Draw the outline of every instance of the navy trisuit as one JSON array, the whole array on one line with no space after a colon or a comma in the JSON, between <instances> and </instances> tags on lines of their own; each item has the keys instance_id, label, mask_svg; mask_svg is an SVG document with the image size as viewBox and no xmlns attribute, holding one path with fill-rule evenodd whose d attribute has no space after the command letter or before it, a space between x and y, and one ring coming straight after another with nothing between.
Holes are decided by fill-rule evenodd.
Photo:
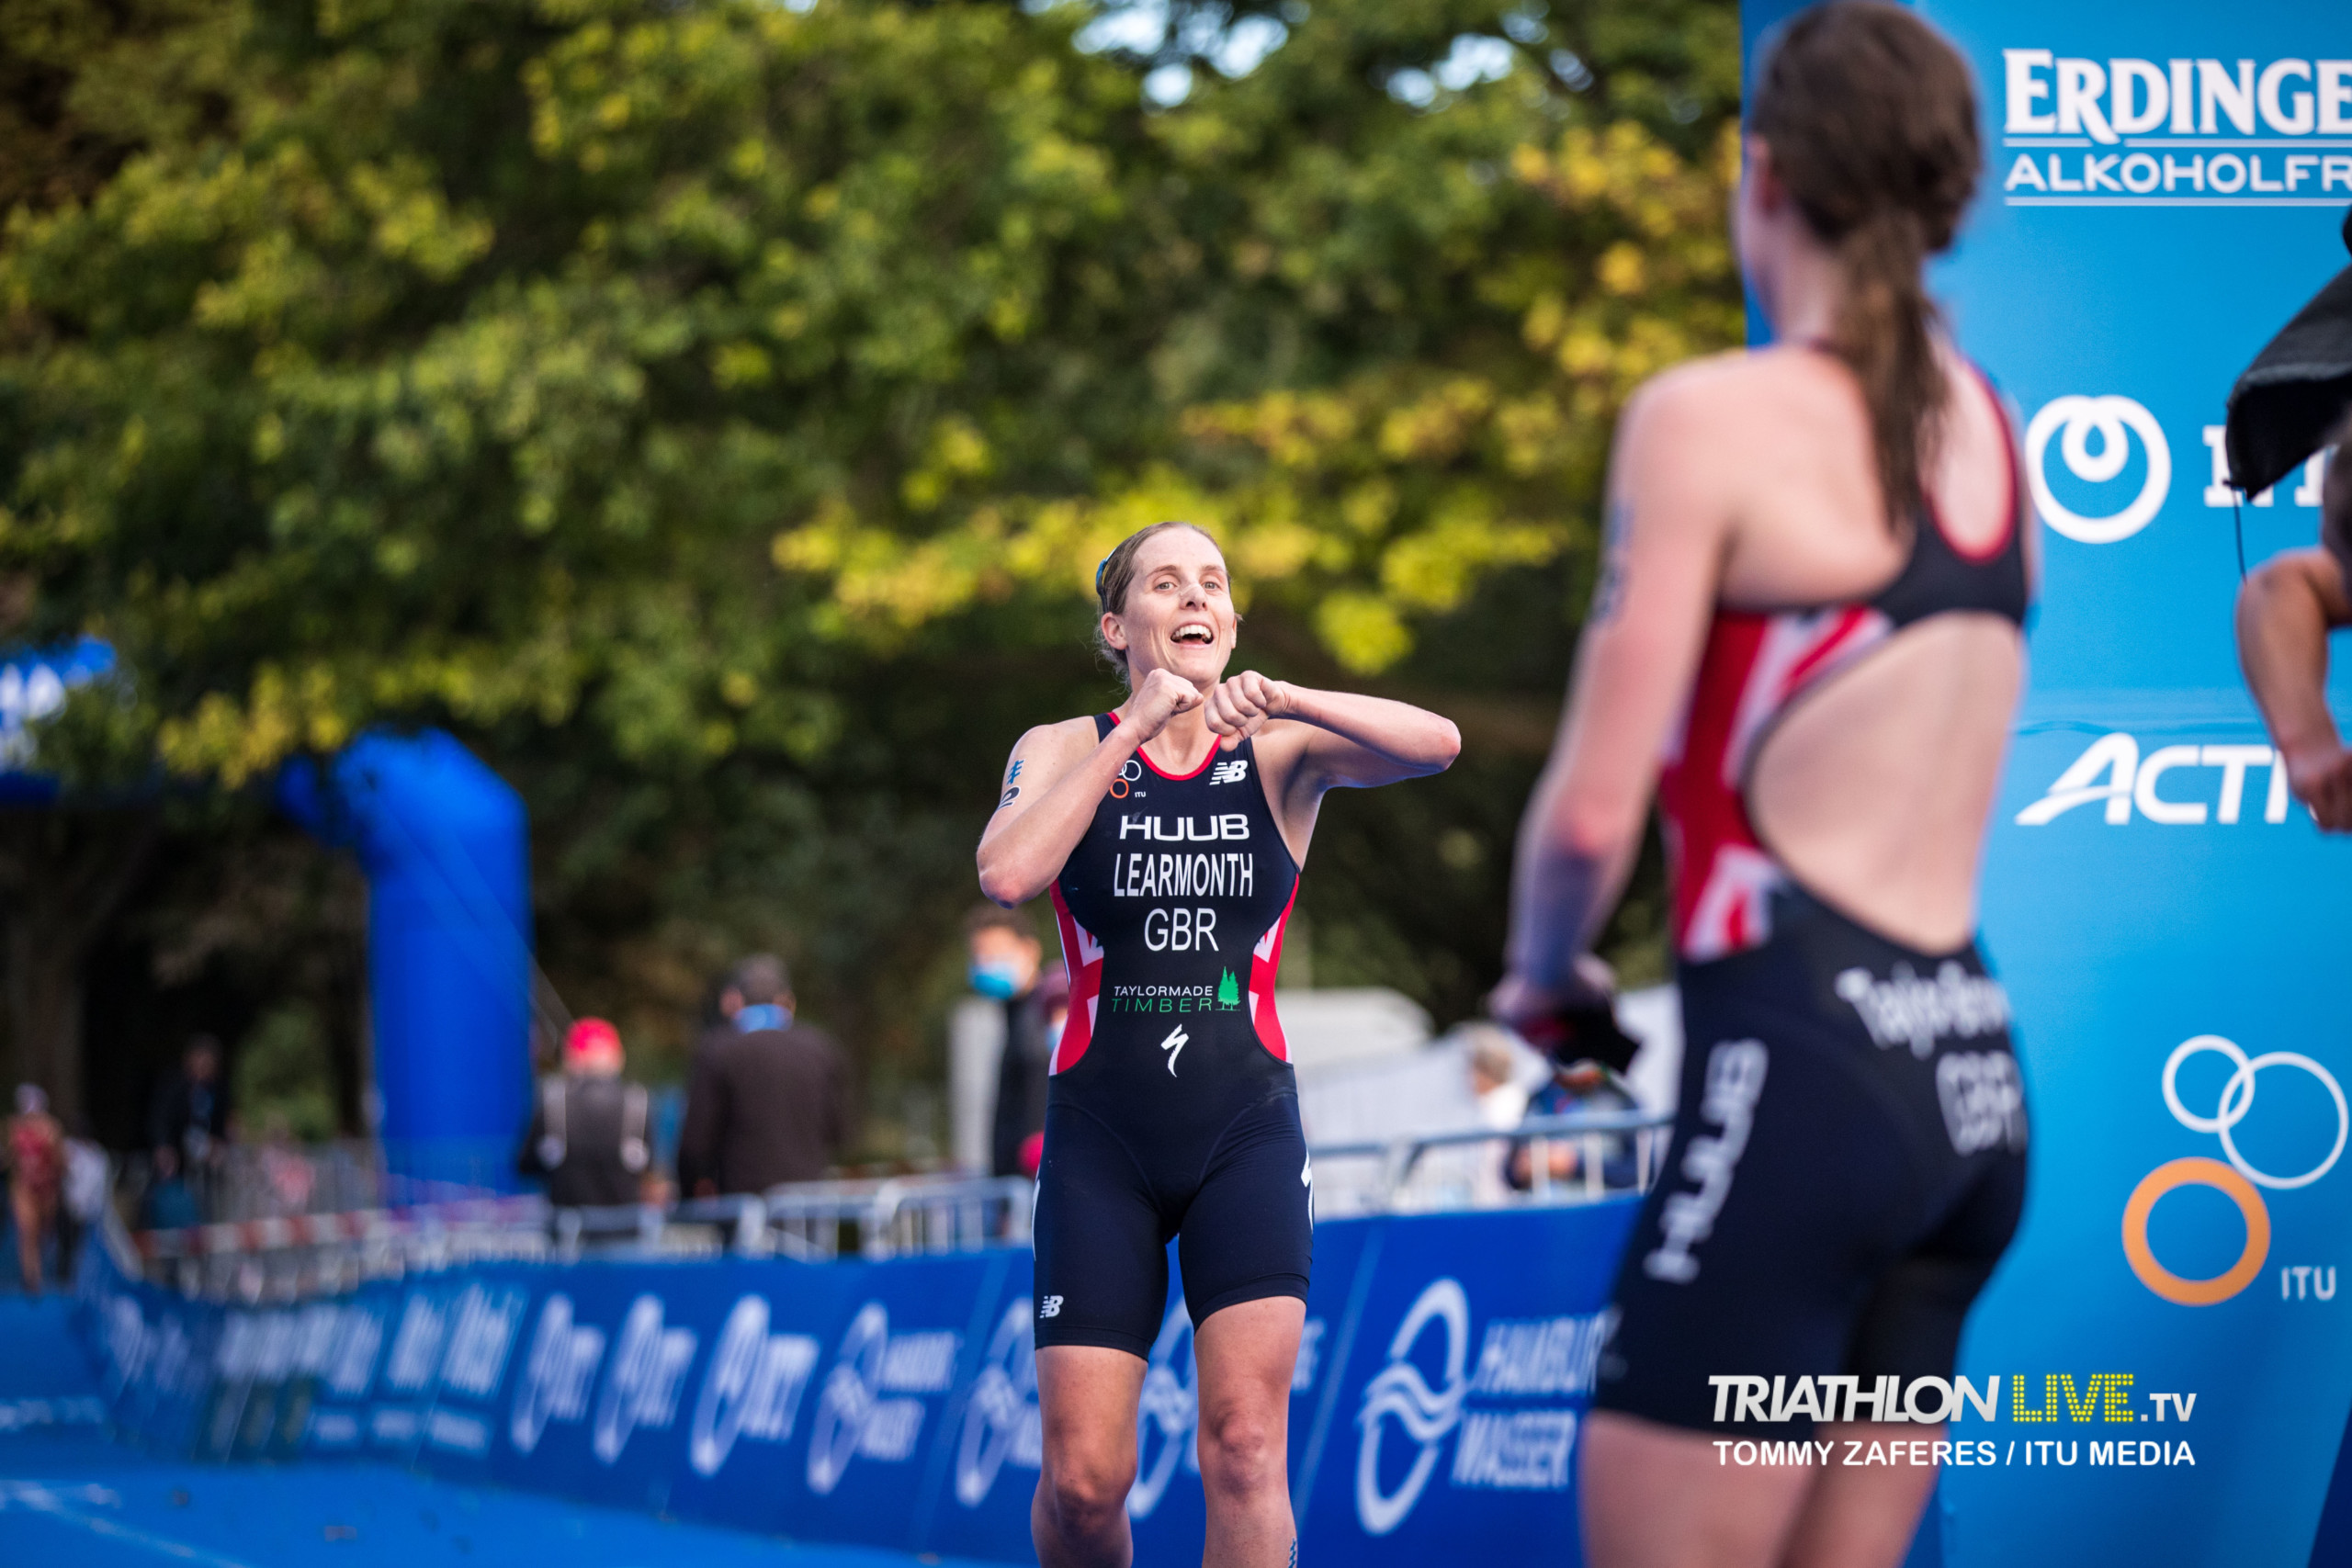
<instances>
[{"instance_id":1,"label":"navy trisuit","mask_svg":"<svg viewBox=\"0 0 2352 1568\"><path fill-rule=\"evenodd\" d=\"M1053 888L1072 993L1069 1017L1053 1059L1035 1226L1036 1345L1097 1345L1147 1357L1160 1327L1168 1284L1165 1244L1177 1236L1186 1304L1195 1326L1217 1309L1253 1299L1306 1295L1311 1252L1310 1174L1283 1036L1274 1011L1274 981L1299 874L1266 796L1250 740L1179 778L1163 773L1139 752L1124 765ZM1097 716L1098 739L1109 735L1116 717Z\"/></svg>"}]
</instances>

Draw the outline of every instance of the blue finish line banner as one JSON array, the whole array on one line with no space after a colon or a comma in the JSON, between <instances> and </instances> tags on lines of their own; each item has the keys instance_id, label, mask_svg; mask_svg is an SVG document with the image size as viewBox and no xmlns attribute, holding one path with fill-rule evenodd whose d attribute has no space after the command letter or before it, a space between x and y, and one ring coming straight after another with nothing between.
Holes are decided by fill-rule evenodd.
<instances>
[{"instance_id":1,"label":"blue finish line banner","mask_svg":"<svg viewBox=\"0 0 2352 1568\"><path fill-rule=\"evenodd\" d=\"M95 1247L85 1254L82 1321L107 1370L118 1428L155 1450L221 1460L366 1458L787 1537L1007 1561L1032 1561L1028 1515L1042 1458L1033 1344L1032 1261L1026 1248L880 1262L707 1261L473 1266L297 1306L222 1309L120 1279ZM1315 1282L1292 1395L1289 1462L1304 1543L1323 1561L1405 1564L1541 1547L1549 1562L1576 1562L1575 1449L1607 1322L1606 1298L1634 1207L1620 1201L1583 1208L1337 1222L1317 1227ZM1173 1291L1142 1390L1138 1475L1126 1505L1144 1562L1198 1561L1204 1530L1191 1322Z\"/></svg>"},{"instance_id":2,"label":"blue finish line banner","mask_svg":"<svg viewBox=\"0 0 2352 1568\"><path fill-rule=\"evenodd\" d=\"M2324 1513L2352 1398L2352 1297L2338 1289L2352 1234L2346 955L2352 940L2352 845L2323 840L2287 786L2239 676L2231 630L2240 549L2221 434L2229 387L2260 347L2347 259L2336 232L2352 197L2352 9L2335 1L1933 0L1919 6L1972 61L1982 104L1986 175L1959 247L1931 280L1964 347L1986 366L2018 412L2044 565L2030 682L1987 856L1984 946L2011 995L2034 1121L2030 1195L2021 1234L1970 1322L1961 1375L2003 1376L2019 1461L1945 1471L1932 1549L1959 1568L2099 1562L2271 1565L2352 1562L2352 1517ZM2239 507L2246 564L2315 541L2324 458ZM1750 62L1762 28L1797 8L1766 0L1745 8Z\"/></svg>"}]
</instances>

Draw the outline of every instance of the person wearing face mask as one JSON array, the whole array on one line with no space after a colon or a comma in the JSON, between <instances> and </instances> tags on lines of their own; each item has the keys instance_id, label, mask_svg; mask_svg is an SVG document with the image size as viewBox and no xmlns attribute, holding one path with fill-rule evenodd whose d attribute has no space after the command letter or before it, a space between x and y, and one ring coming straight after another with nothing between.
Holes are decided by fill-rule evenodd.
<instances>
[{"instance_id":1,"label":"person wearing face mask","mask_svg":"<svg viewBox=\"0 0 2352 1568\"><path fill-rule=\"evenodd\" d=\"M990 1136L991 1174L1001 1177L1021 1174L1020 1153L1025 1140L1043 1130L1049 1065L1040 1013L1034 1004L1043 954L1042 945L1021 915L983 903L967 918L967 977L972 990L1000 1005L1004 1025Z\"/></svg>"},{"instance_id":2,"label":"person wearing face mask","mask_svg":"<svg viewBox=\"0 0 2352 1568\"><path fill-rule=\"evenodd\" d=\"M1323 794L1434 773L1453 762L1460 739L1449 720L1398 702L1306 689L1249 671L1227 678L1238 625L1225 561L1213 537L1193 524L1163 522L1132 535L1097 570L1097 645L1129 686L1115 711L1033 728L1014 746L977 858L981 891L1008 909L1051 891L1071 991L1066 1024L1052 1053L1034 1230L1036 1364L1045 1450L1032 1530L1044 1568L1124 1568L1133 1555L1124 1503L1137 1468L1136 1416L1148 1358L1167 1306L1167 1242L1176 1238L1197 1361L1197 1450L1206 1506L1205 1561L1221 1568L1283 1568L1296 1549L1284 1462L1289 1390L1302 1330L1311 1251L1311 1176L1273 992L1283 930Z\"/></svg>"},{"instance_id":3,"label":"person wearing face mask","mask_svg":"<svg viewBox=\"0 0 2352 1568\"><path fill-rule=\"evenodd\" d=\"M850 1068L841 1048L826 1032L797 1020L788 973L781 959L764 955L740 965L733 983L741 999L726 1032L696 1053L678 1156L683 1185L690 1197L761 1192L776 1184L818 1179L847 1144L854 1125Z\"/></svg>"}]
</instances>

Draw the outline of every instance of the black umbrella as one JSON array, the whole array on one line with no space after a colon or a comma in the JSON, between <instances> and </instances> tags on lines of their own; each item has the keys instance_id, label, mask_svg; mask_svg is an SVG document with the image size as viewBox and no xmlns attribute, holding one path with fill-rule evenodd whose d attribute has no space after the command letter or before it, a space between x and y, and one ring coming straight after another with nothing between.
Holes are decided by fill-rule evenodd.
<instances>
[{"instance_id":1,"label":"black umbrella","mask_svg":"<svg viewBox=\"0 0 2352 1568\"><path fill-rule=\"evenodd\" d=\"M2274 485L2316 451L2352 403L2352 266L2331 280L2261 351L2233 386L2227 405L2226 448L2233 482L2245 494L2257 494ZM2347 209L2344 231L2346 250L2352 250L2352 209Z\"/></svg>"}]
</instances>

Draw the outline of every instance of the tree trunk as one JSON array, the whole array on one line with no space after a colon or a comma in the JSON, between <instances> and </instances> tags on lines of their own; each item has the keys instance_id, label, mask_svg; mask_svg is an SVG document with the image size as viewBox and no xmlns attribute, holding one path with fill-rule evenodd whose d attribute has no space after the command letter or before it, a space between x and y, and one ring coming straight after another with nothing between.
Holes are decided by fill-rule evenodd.
<instances>
[{"instance_id":1,"label":"tree trunk","mask_svg":"<svg viewBox=\"0 0 2352 1568\"><path fill-rule=\"evenodd\" d=\"M80 1126L85 1106L82 1018L83 969L90 947L134 885L157 842L159 821L153 810L101 813L11 810L0 814L0 929L5 931L7 1055L1 1058L7 1085L31 1081L46 1089L53 1111L69 1128Z\"/></svg>"}]
</instances>

